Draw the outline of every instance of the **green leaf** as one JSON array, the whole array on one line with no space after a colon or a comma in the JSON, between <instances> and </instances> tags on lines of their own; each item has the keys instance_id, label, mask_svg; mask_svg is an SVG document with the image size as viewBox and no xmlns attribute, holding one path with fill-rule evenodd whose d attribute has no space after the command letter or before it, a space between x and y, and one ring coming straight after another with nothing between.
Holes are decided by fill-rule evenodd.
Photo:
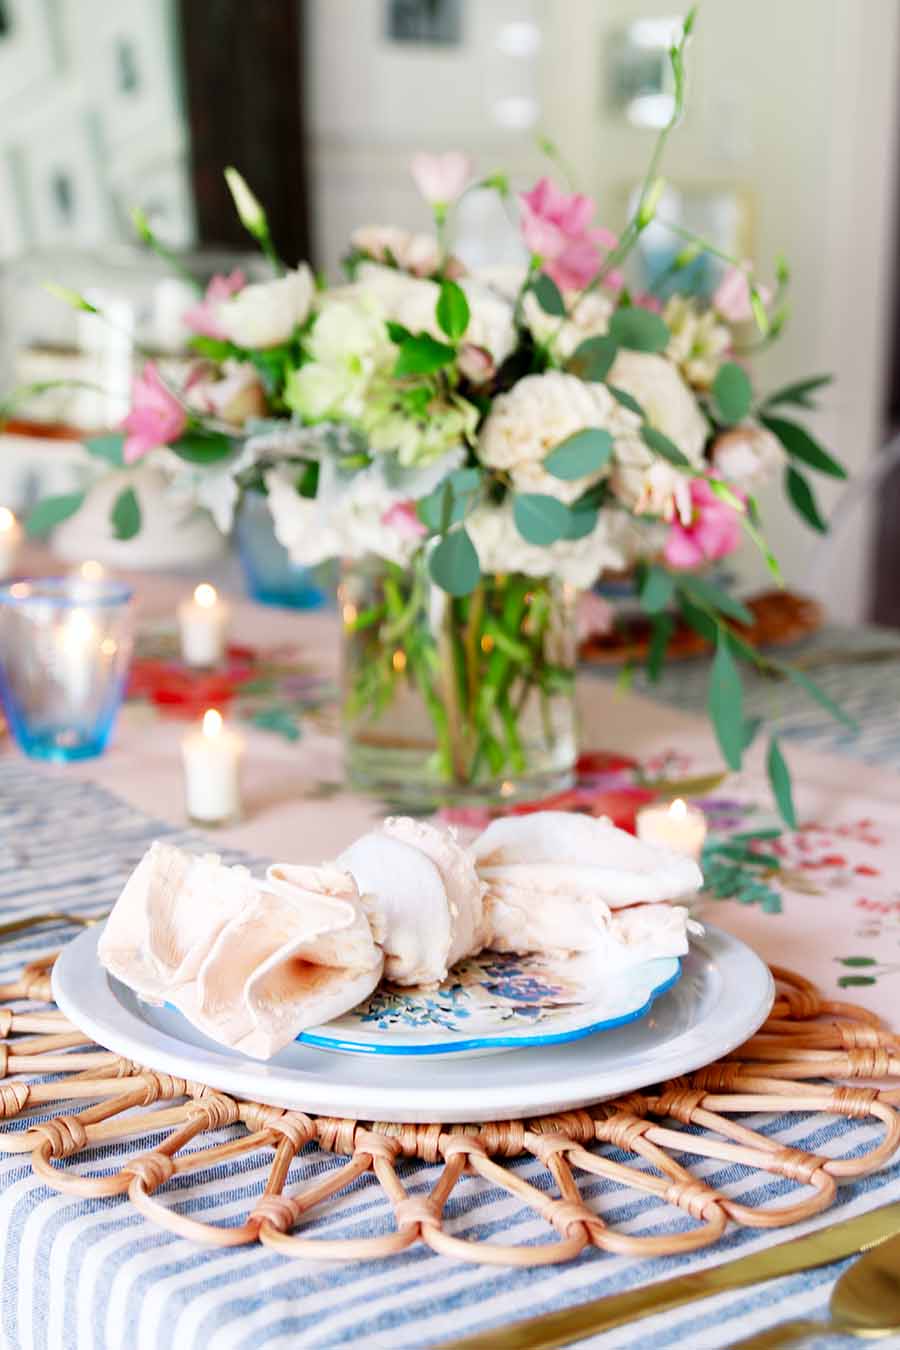
<instances>
[{"instance_id":1,"label":"green leaf","mask_svg":"<svg viewBox=\"0 0 900 1350\"><path fill-rule=\"evenodd\" d=\"M124 463L123 454L125 437L123 433L114 433L89 439L83 442L84 448L93 456L101 459L115 467L122 467Z\"/></svg>"},{"instance_id":2,"label":"green leaf","mask_svg":"<svg viewBox=\"0 0 900 1350\"><path fill-rule=\"evenodd\" d=\"M614 439L608 430L590 427L575 433L561 442L549 452L544 461L544 468L552 475L565 481L573 481L597 472L604 467L611 457Z\"/></svg>"},{"instance_id":3,"label":"green leaf","mask_svg":"<svg viewBox=\"0 0 900 1350\"><path fill-rule=\"evenodd\" d=\"M198 354L215 361L223 361L230 356L234 355L240 351L235 345L226 339L215 338L207 335L195 335L189 341L188 345Z\"/></svg>"},{"instance_id":4,"label":"green leaf","mask_svg":"<svg viewBox=\"0 0 900 1350\"><path fill-rule=\"evenodd\" d=\"M396 321L388 319L385 325L391 341L396 345L401 345L414 336L408 328Z\"/></svg>"},{"instance_id":5,"label":"green leaf","mask_svg":"<svg viewBox=\"0 0 900 1350\"><path fill-rule=\"evenodd\" d=\"M133 538L139 531L141 527L141 509L136 493L132 487L127 487L119 493L114 502L110 514L114 538L124 541Z\"/></svg>"},{"instance_id":6,"label":"green leaf","mask_svg":"<svg viewBox=\"0 0 900 1350\"><path fill-rule=\"evenodd\" d=\"M690 469L692 467L690 461L671 439L654 427L646 423L641 428L640 433L645 445L673 465Z\"/></svg>"},{"instance_id":7,"label":"green leaf","mask_svg":"<svg viewBox=\"0 0 900 1350\"><path fill-rule=\"evenodd\" d=\"M793 798L790 774L776 738L771 736L767 758L767 772L779 812L786 825L791 829L797 829L797 819Z\"/></svg>"},{"instance_id":8,"label":"green leaf","mask_svg":"<svg viewBox=\"0 0 900 1350\"><path fill-rule=\"evenodd\" d=\"M572 505L569 509L569 521L565 533L564 538L568 540L576 540L586 537L592 533L596 527L599 515L598 507L589 500L581 499Z\"/></svg>"},{"instance_id":9,"label":"green leaf","mask_svg":"<svg viewBox=\"0 0 900 1350\"><path fill-rule=\"evenodd\" d=\"M608 390L620 405L635 413L642 418L645 416L644 410L638 401L628 392L610 384L607 385Z\"/></svg>"},{"instance_id":10,"label":"green leaf","mask_svg":"<svg viewBox=\"0 0 900 1350\"><path fill-rule=\"evenodd\" d=\"M578 345L568 363L568 369L584 381L599 382L604 380L614 362L618 349L618 344L609 334L589 337Z\"/></svg>"},{"instance_id":11,"label":"green leaf","mask_svg":"<svg viewBox=\"0 0 900 1350\"><path fill-rule=\"evenodd\" d=\"M647 570L639 595L641 606L647 614L657 614L665 610L670 603L675 592L676 582L674 577L662 567L652 565Z\"/></svg>"},{"instance_id":12,"label":"green leaf","mask_svg":"<svg viewBox=\"0 0 900 1350\"><path fill-rule=\"evenodd\" d=\"M811 408L815 406L811 399L810 395L833 382L834 377L830 373L809 378L787 385L764 398L762 407L766 408L784 404L791 404L805 408Z\"/></svg>"},{"instance_id":13,"label":"green leaf","mask_svg":"<svg viewBox=\"0 0 900 1350\"><path fill-rule=\"evenodd\" d=\"M669 328L661 317L649 310L633 306L618 309L612 316L609 326L609 334L620 346L633 350L650 353L663 351L669 343L670 337Z\"/></svg>"},{"instance_id":14,"label":"green leaf","mask_svg":"<svg viewBox=\"0 0 900 1350\"><path fill-rule=\"evenodd\" d=\"M738 423L746 417L751 407L753 395L751 382L743 368L735 362L729 361L721 366L713 382L712 393L723 421L729 424Z\"/></svg>"},{"instance_id":15,"label":"green leaf","mask_svg":"<svg viewBox=\"0 0 900 1350\"><path fill-rule=\"evenodd\" d=\"M845 988L850 987L861 987L874 985L877 981L875 977L866 975L847 975L839 977L837 982L839 987Z\"/></svg>"},{"instance_id":16,"label":"green leaf","mask_svg":"<svg viewBox=\"0 0 900 1350\"><path fill-rule=\"evenodd\" d=\"M803 474L792 466L788 464L785 474L785 482L788 495L794 507L810 526L821 533L828 533L828 526L819 511L812 488Z\"/></svg>"},{"instance_id":17,"label":"green leaf","mask_svg":"<svg viewBox=\"0 0 900 1350\"><path fill-rule=\"evenodd\" d=\"M432 551L429 560L430 575L436 584L451 595L461 596L470 594L478 584L481 575L478 555L468 533L463 526L443 536Z\"/></svg>"},{"instance_id":18,"label":"green leaf","mask_svg":"<svg viewBox=\"0 0 900 1350\"><path fill-rule=\"evenodd\" d=\"M838 958L840 964L846 967L852 967L857 968L870 967L879 964L876 959L868 956L849 956L851 957Z\"/></svg>"},{"instance_id":19,"label":"green leaf","mask_svg":"<svg viewBox=\"0 0 900 1350\"><path fill-rule=\"evenodd\" d=\"M739 623L750 626L753 622L753 616L747 607L721 587L701 576L681 576L678 581L678 587L692 599L702 605L707 605Z\"/></svg>"},{"instance_id":20,"label":"green leaf","mask_svg":"<svg viewBox=\"0 0 900 1350\"><path fill-rule=\"evenodd\" d=\"M553 497L543 494L516 494L513 504L514 520L519 533L527 542L542 546L547 546L566 536L571 513L565 504Z\"/></svg>"},{"instance_id":21,"label":"green leaf","mask_svg":"<svg viewBox=\"0 0 900 1350\"><path fill-rule=\"evenodd\" d=\"M458 341L466 331L470 320L470 308L465 292L454 280L445 279L441 282L439 295L436 305L436 318L441 329L453 342Z\"/></svg>"},{"instance_id":22,"label":"green leaf","mask_svg":"<svg viewBox=\"0 0 900 1350\"><path fill-rule=\"evenodd\" d=\"M743 747L744 751L750 748L763 724L763 718L757 716L745 719L743 738ZM760 832L748 837L757 838L770 838L779 837L780 831L776 830L771 832Z\"/></svg>"},{"instance_id":23,"label":"green leaf","mask_svg":"<svg viewBox=\"0 0 900 1350\"><path fill-rule=\"evenodd\" d=\"M556 317L565 317L566 309L563 297L557 285L547 273L541 272L532 283L531 288L537 300L544 312Z\"/></svg>"},{"instance_id":24,"label":"green leaf","mask_svg":"<svg viewBox=\"0 0 900 1350\"><path fill-rule=\"evenodd\" d=\"M709 691L709 709L718 741L726 762L732 770L741 768L744 736L743 693L739 671L732 656L726 635L720 631L717 640L716 652L711 672Z\"/></svg>"},{"instance_id":25,"label":"green leaf","mask_svg":"<svg viewBox=\"0 0 900 1350\"><path fill-rule=\"evenodd\" d=\"M810 467L838 479L846 479L848 475L844 466L822 447L802 426L787 419L763 415L761 419L764 425L776 436L790 456L803 462Z\"/></svg>"},{"instance_id":26,"label":"green leaf","mask_svg":"<svg viewBox=\"0 0 900 1350\"><path fill-rule=\"evenodd\" d=\"M232 453L233 447L231 439L222 433L196 429L187 432L171 445L171 449L181 458L187 462L199 464L210 464L226 458Z\"/></svg>"},{"instance_id":27,"label":"green leaf","mask_svg":"<svg viewBox=\"0 0 900 1350\"><path fill-rule=\"evenodd\" d=\"M646 660L646 669L649 680L654 684L658 680L664 664L668 644L674 629L674 622L668 614L655 614L652 619L652 634Z\"/></svg>"},{"instance_id":28,"label":"green leaf","mask_svg":"<svg viewBox=\"0 0 900 1350\"><path fill-rule=\"evenodd\" d=\"M859 724L851 715L847 713L813 680L805 672L787 664L776 663L776 668L819 703L833 718L841 723L854 733L859 733Z\"/></svg>"},{"instance_id":29,"label":"green leaf","mask_svg":"<svg viewBox=\"0 0 900 1350\"><path fill-rule=\"evenodd\" d=\"M84 499L84 492L78 492L47 497L37 503L30 512L25 522L26 533L30 536L40 536L47 533L76 512L81 506Z\"/></svg>"},{"instance_id":30,"label":"green leaf","mask_svg":"<svg viewBox=\"0 0 900 1350\"><path fill-rule=\"evenodd\" d=\"M475 468L464 468L452 472L427 496L417 503L417 513L421 521L433 532L442 532L451 525L459 523L469 511L474 497L480 490L482 481L481 471ZM446 527L443 523L446 495L449 494L449 517Z\"/></svg>"},{"instance_id":31,"label":"green leaf","mask_svg":"<svg viewBox=\"0 0 900 1350\"><path fill-rule=\"evenodd\" d=\"M405 376L431 374L451 363L455 356L454 348L437 340L427 333L420 333L406 339L402 342L393 372L395 377L400 378Z\"/></svg>"},{"instance_id":32,"label":"green leaf","mask_svg":"<svg viewBox=\"0 0 900 1350\"><path fill-rule=\"evenodd\" d=\"M684 617L689 626L701 636L711 643L717 642L718 629L717 624L704 610L700 609L689 600L684 593L679 592L679 606Z\"/></svg>"}]
</instances>

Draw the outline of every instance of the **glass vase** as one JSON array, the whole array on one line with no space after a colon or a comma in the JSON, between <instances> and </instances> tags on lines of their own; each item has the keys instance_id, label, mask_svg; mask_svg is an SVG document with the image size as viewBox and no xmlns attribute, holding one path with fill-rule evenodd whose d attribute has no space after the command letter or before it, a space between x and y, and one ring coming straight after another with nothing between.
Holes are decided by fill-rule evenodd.
<instances>
[{"instance_id":1,"label":"glass vase","mask_svg":"<svg viewBox=\"0 0 900 1350\"><path fill-rule=\"evenodd\" d=\"M551 578L532 578L517 574L485 576L471 596L452 597L431 582L423 558L406 568L371 558L345 565L338 594L343 633L343 719L347 774L352 786L404 807L426 809L438 803L533 800L571 785L577 752L574 691L576 655L575 588Z\"/></svg>"}]
</instances>

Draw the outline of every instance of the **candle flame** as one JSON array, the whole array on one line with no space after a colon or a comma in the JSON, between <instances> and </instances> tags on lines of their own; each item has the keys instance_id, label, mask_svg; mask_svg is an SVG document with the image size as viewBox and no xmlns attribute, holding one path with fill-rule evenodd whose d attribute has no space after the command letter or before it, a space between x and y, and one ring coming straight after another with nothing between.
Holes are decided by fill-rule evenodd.
<instances>
[{"instance_id":1,"label":"candle flame","mask_svg":"<svg viewBox=\"0 0 900 1350\"><path fill-rule=\"evenodd\" d=\"M215 709L209 709L203 714L202 725L202 731L204 736L211 739L216 737L221 733L223 725L223 721L221 713Z\"/></svg>"},{"instance_id":2,"label":"candle flame","mask_svg":"<svg viewBox=\"0 0 900 1350\"><path fill-rule=\"evenodd\" d=\"M208 583L201 583L195 588L193 597L196 604L202 608L207 609L211 608L216 605L218 598L216 588Z\"/></svg>"},{"instance_id":3,"label":"candle flame","mask_svg":"<svg viewBox=\"0 0 900 1350\"><path fill-rule=\"evenodd\" d=\"M679 820L684 819L687 814L687 806L683 799L678 798L673 801L669 808L669 814L672 819Z\"/></svg>"},{"instance_id":4,"label":"candle flame","mask_svg":"<svg viewBox=\"0 0 900 1350\"><path fill-rule=\"evenodd\" d=\"M13 530L17 522L14 514L8 507L0 507L0 533L5 533Z\"/></svg>"},{"instance_id":5,"label":"candle flame","mask_svg":"<svg viewBox=\"0 0 900 1350\"><path fill-rule=\"evenodd\" d=\"M103 564L96 560L90 559L82 562L78 570L82 579L91 582L97 582L104 578L106 569L104 568Z\"/></svg>"}]
</instances>

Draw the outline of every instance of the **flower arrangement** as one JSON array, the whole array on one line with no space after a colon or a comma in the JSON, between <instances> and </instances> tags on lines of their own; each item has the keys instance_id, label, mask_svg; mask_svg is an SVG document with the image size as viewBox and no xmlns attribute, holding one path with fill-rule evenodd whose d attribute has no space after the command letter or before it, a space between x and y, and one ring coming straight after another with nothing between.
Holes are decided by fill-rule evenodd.
<instances>
[{"instance_id":1,"label":"flower arrangement","mask_svg":"<svg viewBox=\"0 0 900 1350\"><path fill-rule=\"evenodd\" d=\"M722 278L708 301L690 292L691 263L711 246L683 231L680 252L649 294L637 294L625 281L627 259L660 205L660 155L684 108L684 51L694 21L691 13L671 54L675 94L672 118L661 133L632 215L619 236L597 223L595 202L546 178L516 197L503 173L477 179L465 154L416 155L411 172L435 219L433 235L368 225L353 234L343 285L325 285L304 265L286 269L274 250L264 210L236 170L226 174L240 219L272 264L273 279L249 285L240 273L216 277L185 316L196 361L183 387L173 388L150 361L133 382L133 405L122 430L87 447L120 468L152 458L169 472L173 489L209 508L226 531L243 492L265 492L277 536L296 563L311 565L330 557L380 559L380 587L361 604L344 596L343 621L355 653L347 715L376 719L403 688L415 687L435 730L431 767L441 780L460 784L527 772L524 711L534 701L546 740L554 736L554 699L570 698L575 654L559 621L570 588L589 588L603 572L633 571L641 604L652 618L651 675L662 667L674 607L714 644L709 707L724 757L736 769L756 730L743 716L739 661L775 665L744 644L730 625L749 618L743 605L705 573L749 535L779 575L764 540L755 492L780 472L790 501L810 526L824 530L807 470L844 478L842 466L785 409L807 410L828 377L818 376L762 396L753 387L747 359L778 336L786 317L787 266L779 264L774 287L763 286L746 260L721 256ZM470 272L452 252L451 228L458 201L475 187L494 191L517 213L527 260L514 278ZM113 507L113 529L123 539L140 529L140 503L126 481ZM778 742L771 739L768 772L783 816L793 820L790 782ZM76 498L41 502L31 523L43 529L79 506ZM785 669L836 716L843 715L804 674ZM135 224L146 243L166 252L140 215ZM65 292L69 303L96 312L84 296ZM434 592L443 596L441 623L435 623Z\"/></svg>"}]
</instances>

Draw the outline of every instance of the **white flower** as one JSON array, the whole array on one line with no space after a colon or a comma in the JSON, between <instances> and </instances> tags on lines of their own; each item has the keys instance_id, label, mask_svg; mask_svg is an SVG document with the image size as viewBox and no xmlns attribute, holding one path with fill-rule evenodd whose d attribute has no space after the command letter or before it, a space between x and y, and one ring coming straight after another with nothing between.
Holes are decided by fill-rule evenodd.
<instances>
[{"instance_id":1,"label":"white flower","mask_svg":"<svg viewBox=\"0 0 900 1350\"><path fill-rule=\"evenodd\" d=\"M318 499L301 496L296 489L297 473L286 468L272 468L265 473L268 506L272 515L276 538L287 551L293 563L300 566L314 566L327 559L341 555L343 537Z\"/></svg>"},{"instance_id":2,"label":"white flower","mask_svg":"<svg viewBox=\"0 0 900 1350\"><path fill-rule=\"evenodd\" d=\"M696 468L702 464L704 447L708 436L708 424L696 400L673 364L663 356L620 349L608 377L608 383L630 394L641 406L649 424L666 435Z\"/></svg>"},{"instance_id":3,"label":"white flower","mask_svg":"<svg viewBox=\"0 0 900 1350\"><path fill-rule=\"evenodd\" d=\"M667 357L677 366L692 387L704 390L710 388L732 345L732 337L729 329L720 323L714 310L700 311L692 298L675 294L669 299L662 315L670 330L671 338L666 351Z\"/></svg>"},{"instance_id":4,"label":"white flower","mask_svg":"<svg viewBox=\"0 0 900 1350\"><path fill-rule=\"evenodd\" d=\"M628 451L616 454L611 477L611 485L615 497L626 509L638 516L653 516L670 522L676 515L685 525L691 520L692 510L689 477L667 462L653 455L637 442L630 446L635 455L629 460Z\"/></svg>"},{"instance_id":5,"label":"white flower","mask_svg":"<svg viewBox=\"0 0 900 1350\"><path fill-rule=\"evenodd\" d=\"M749 419L721 434L715 441L712 452L713 473L726 482L744 491L754 491L772 478L785 463L785 454L780 442L767 428Z\"/></svg>"},{"instance_id":6,"label":"white flower","mask_svg":"<svg viewBox=\"0 0 900 1350\"><path fill-rule=\"evenodd\" d=\"M288 341L309 313L315 290L312 273L305 263L295 270L273 280L249 285L217 307L217 317L228 339L244 349L266 349Z\"/></svg>"},{"instance_id":7,"label":"white flower","mask_svg":"<svg viewBox=\"0 0 900 1350\"><path fill-rule=\"evenodd\" d=\"M351 236L352 246L380 263L388 263L391 259L401 268L421 277L432 276L438 269L442 260L441 248L435 236L422 233L415 233L393 226L366 225L357 229Z\"/></svg>"},{"instance_id":8,"label":"white flower","mask_svg":"<svg viewBox=\"0 0 900 1350\"><path fill-rule=\"evenodd\" d=\"M523 317L536 342L544 346L552 341L554 354L562 361L567 360L581 343L591 337L607 333L614 304L611 297L596 289L579 299L578 293L567 293L564 297L568 313L562 323L558 317L548 314L541 306L533 292L529 290L523 300Z\"/></svg>"},{"instance_id":9,"label":"white flower","mask_svg":"<svg viewBox=\"0 0 900 1350\"><path fill-rule=\"evenodd\" d=\"M609 430L614 435L636 433L638 418L620 406L604 385L585 382L570 374L550 370L544 374L525 376L507 393L497 398L481 430L478 447L479 459L488 467L507 471L517 491L546 493L566 502L574 502L593 483L603 476L603 471L571 481L564 481L548 473L543 464L546 455L562 441L582 430L593 427Z\"/></svg>"},{"instance_id":10,"label":"white flower","mask_svg":"<svg viewBox=\"0 0 900 1350\"><path fill-rule=\"evenodd\" d=\"M368 386L375 372L391 357L393 350L377 305L365 303L364 298L346 295L343 291L340 299L325 302L307 338L306 348L311 359L289 375L285 391L285 400L290 408L304 418L311 421L332 417L359 419L365 410Z\"/></svg>"},{"instance_id":11,"label":"white flower","mask_svg":"<svg viewBox=\"0 0 900 1350\"><path fill-rule=\"evenodd\" d=\"M554 576L581 589L591 586L603 570L622 571L630 562L616 540L612 518L623 513L601 511L593 533L578 540L557 542L547 547L527 543L519 533L514 521L512 504L508 501L501 505L481 505L467 518L466 526L478 555L483 574L515 572L534 577Z\"/></svg>"}]
</instances>

